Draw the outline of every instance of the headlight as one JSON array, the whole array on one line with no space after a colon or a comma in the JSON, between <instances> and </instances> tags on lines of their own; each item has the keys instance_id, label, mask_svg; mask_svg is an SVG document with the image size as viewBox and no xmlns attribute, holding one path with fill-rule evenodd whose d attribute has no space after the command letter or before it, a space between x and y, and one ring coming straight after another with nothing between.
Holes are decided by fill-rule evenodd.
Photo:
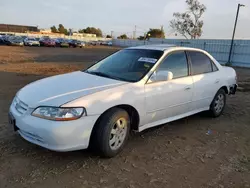
<instances>
[{"instance_id":1,"label":"headlight","mask_svg":"<svg viewBox=\"0 0 250 188\"><path fill-rule=\"evenodd\" d=\"M79 118L83 115L86 115L86 112L84 108L80 107L72 108L54 107L37 107L32 113L32 115L40 118L57 121L66 121L75 120Z\"/></svg>"}]
</instances>

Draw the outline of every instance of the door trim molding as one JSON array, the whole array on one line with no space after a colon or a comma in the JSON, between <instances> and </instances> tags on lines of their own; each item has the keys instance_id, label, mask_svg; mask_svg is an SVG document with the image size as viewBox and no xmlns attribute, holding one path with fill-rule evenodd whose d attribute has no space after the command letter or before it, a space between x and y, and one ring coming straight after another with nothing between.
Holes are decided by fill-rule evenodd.
<instances>
[{"instance_id":1,"label":"door trim molding","mask_svg":"<svg viewBox=\"0 0 250 188\"><path fill-rule=\"evenodd\" d=\"M147 112L147 114L148 114L160 111L170 108L177 107L183 105L189 104L193 102L191 101L187 101L189 102L180 103L176 105L169 106L165 108L162 108Z\"/></svg>"}]
</instances>

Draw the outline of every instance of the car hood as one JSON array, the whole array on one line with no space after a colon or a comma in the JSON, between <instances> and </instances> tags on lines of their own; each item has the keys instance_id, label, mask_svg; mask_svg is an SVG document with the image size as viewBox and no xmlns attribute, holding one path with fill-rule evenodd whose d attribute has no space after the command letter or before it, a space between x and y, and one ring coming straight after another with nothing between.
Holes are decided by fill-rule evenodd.
<instances>
[{"instance_id":1,"label":"car hood","mask_svg":"<svg viewBox=\"0 0 250 188\"><path fill-rule=\"evenodd\" d=\"M84 96L88 95L104 90L119 86L128 83L126 82L120 81L93 75L79 71L70 73L51 77L39 80L27 85L18 92L17 97L22 101L28 105L29 107L34 108L38 106L60 106L71 101Z\"/></svg>"}]
</instances>

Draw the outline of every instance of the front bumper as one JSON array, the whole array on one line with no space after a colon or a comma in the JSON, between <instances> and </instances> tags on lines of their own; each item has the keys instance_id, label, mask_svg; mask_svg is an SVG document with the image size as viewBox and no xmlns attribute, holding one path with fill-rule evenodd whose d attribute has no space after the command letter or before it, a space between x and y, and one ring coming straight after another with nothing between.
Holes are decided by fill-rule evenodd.
<instances>
[{"instance_id":1,"label":"front bumper","mask_svg":"<svg viewBox=\"0 0 250 188\"><path fill-rule=\"evenodd\" d=\"M14 46L23 46L25 44L21 43L12 43L9 45Z\"/></svg>"},{"instance_id":2,"label":"front bumper","mask_svg":"<svg viewBox=\"0 0 250 188\"><path fill-rule=\"evenodd\" d=\"M52 47L56 46L56 44L50 43L45 43L44 46Z\"/></svg>"},{"instance_id":3,"label":"front bumper","mask_svg":"<svg viewBox=\"0 0 250 188\"><path fill-rule=\"evenodd\" d=\"M28 43L29 46L40 46L40 43Z\"/></svg>"},{"instance_id":4,"label":"front bumper","mask_svg":"<svg viewBox=\"0 0 250 188\"><path fill-rule=\"evenodd\" d=\"M58 151L63 152L68 151L79 150L88 148L91 134L94 125L99 116L86 116L74 121L62 121L60 122L47 120L35 117L30 115L31 110L26 111L25 114L20 114L12 104L10 108L10 113L14 116L17 129L18 127L18 133L26 140L32 143L54 151Z\"/></svg>"},{"instance_id":5,"label":"front bumper","mask_svg":"<svg viewBox=\"0 0 250 188\"><path fill-rule=\"evenodd\" d=\"M62 44L59 46L64 47L69 47L69 44Z\"/></svg>"}]
</instances>

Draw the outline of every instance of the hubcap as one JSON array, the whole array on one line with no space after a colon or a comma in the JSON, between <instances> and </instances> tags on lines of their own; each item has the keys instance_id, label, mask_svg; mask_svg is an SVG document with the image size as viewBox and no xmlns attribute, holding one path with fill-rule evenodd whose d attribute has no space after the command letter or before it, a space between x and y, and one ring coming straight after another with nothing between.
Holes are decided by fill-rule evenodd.
<instances>
[{"instance_id":1,"label":"hubcap","mask_svg":"<svg viewBox=\"0 0 250 188\"><path fill-rule=\"evenodd\" d=\"M214 105L215 112L219 114L222 110L225 104L224 99L224 95L223 94L219 94L216 99L215 102L215 107Z\"/></svg>"},{"instance_id":2,"label":"hubcap","mask_svg":"<svg viewBox=\"0 0 250 188\"><path fill-rule=\"evenodd\" d=\"M127 123L126 119L122 118L121 118L117 120L113 126L112 130L111 130L109 143L110 147L112 150L116 150L120 148L124 141L126 137L127 131Z\"/></svg>"}]
</instances>

